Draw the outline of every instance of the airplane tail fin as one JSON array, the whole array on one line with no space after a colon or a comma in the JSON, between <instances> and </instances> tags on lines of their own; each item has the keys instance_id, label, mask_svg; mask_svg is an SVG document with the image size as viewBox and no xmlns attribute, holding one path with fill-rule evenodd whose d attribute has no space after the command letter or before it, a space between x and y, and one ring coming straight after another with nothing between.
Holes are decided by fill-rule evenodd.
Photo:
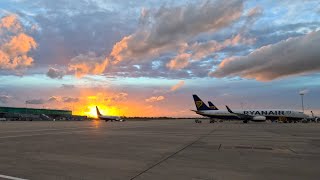
<instances>
[{"instance_id":1,"label":"airplane tail fin","mask_svg":"<svg viewBox=\"0 0 320 180\"><path fill-rule=\"evenodd\" d=\"M97 106L96 105L96 110L98 117L101 116L102 116Z\"/></svg>"},{"instance_id":2,"label":"airplane tail fin","mask_svg":"<svg viewBox=\"0 0 320 180\"><path fill-rule=\"evenodd\" d=\"M198 111L201 110L213 110L209 108L198 96L194 94L193 97L196 107Z\"/></svg>"},{"instance_id":3,"label":"airplane tail fin","mask_svg":"<svg viewBox=\"0 0 320 180\"><path fill-rule=\"evenodd\" d=\"M213 110L220 110L210 101L208 101L209 108Z\"/></svg>"}]
</instances>

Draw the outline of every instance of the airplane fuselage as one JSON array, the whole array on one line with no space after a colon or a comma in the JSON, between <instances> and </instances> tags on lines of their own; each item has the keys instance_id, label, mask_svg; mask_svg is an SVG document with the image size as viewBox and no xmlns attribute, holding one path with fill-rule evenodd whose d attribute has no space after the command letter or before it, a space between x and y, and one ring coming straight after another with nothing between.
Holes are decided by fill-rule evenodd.
<instances>
[{"instance_id":1,"label":"airplane fuselage","mask_svg":"<svg viewBox=\"0 0 320 180\"><path fill-rule=\"evenodd\" d=\"M110 121L119 121L122 119L118 116L99 116L97 117L101 120Z\"/></svg>"},{"instance_id":2,"label":"airplane fuselage","mask_svg":"<svg viewBox=\"0 0 320 180\"><path fill-rule=\"evenodd\" d=\"M284 117L288 119L295 120L300 120L306 118L310 117L309 116L301 112L293 110L275 109L250 109L246 110L233 110L235 113L253 116L253 117L264 117L269 120L275 120L279 118L280 117ZM223 119L241 119L238 115L227 112L229 111L219 110L204 110L202 111L195 111L197 114L208 117L212 118Z\"/></svg>"}]
</instances>

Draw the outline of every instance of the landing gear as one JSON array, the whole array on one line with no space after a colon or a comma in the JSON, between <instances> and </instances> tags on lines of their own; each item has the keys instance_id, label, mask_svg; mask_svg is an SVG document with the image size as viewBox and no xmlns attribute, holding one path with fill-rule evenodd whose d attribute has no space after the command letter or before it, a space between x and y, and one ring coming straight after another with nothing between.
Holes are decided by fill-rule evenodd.
<instances>
[{"instance_id":1,"label":"landing gear","mask_svg":"<svg viewBox=\"0 0 320 180\"><path fill-rule=\"evenodd\" d=\"M196 118L195 123L202 123L202 121L197 119Z\"/></svg>"},{"instance_id":2,"label":"landing gear","mask_svg":"<svg viewBox=\"0 0 320 180\"><path fill-rule=\"evenodd\" d=\"M288 123L288 119L286 117L282 116L281 115L278 119L278 122L287 123Z\"/></svg>"},{"instance_id":3,"label":"landing gear","mask_svg":"<svg viewBox=\"0 0 320 180\"><path fill-rule=\"evenodd\" d=\"M248 123L248 121L246 120L244 120L243 123Z\"/></svg>"},{"instance_id":4,"label":"landing gear","mask_svg":"<svg viewBox=\"0 0 320 180\"><path fill-rule=\"evenodd\" d=\"M209 123L214 123L215 122L212 118Z\"/></svg>"}]
</instances>

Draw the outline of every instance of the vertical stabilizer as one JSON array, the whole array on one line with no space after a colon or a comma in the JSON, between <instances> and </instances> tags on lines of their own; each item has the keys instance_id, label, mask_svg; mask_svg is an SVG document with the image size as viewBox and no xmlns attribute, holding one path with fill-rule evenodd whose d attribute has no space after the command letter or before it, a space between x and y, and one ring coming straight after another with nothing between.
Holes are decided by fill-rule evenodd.
<instances>
[{"instance_id":1,"label":"vertical stabilizer","mask_svg":"<svg viewBox=\"0 0 320 180\"><path fill-rule=\"evenodd\" d=\"M210 101L208 101L209 108L213 110L220 110Z\"/></svg>"},{"instance_id":2,"label":"vertical stabilizer","mask_svg":"<svg viewBox=\"0 0 320 180\"><path fill-rule=\"evenodd\" d=\"M98 117L102 116L97 106L96 105L96 109Z\"/></svg>"},{"instance_id":3,"label":"vertical stabilizer","mask_svg":"<svg viewBox=\"0 0 320 180\"><path fill-rule=\"evenodd\" d=\"M196 107L198 111L205 110L213 110L209 108L198 96L194 94L193 97Z\"/></svg>"}]
</instances>

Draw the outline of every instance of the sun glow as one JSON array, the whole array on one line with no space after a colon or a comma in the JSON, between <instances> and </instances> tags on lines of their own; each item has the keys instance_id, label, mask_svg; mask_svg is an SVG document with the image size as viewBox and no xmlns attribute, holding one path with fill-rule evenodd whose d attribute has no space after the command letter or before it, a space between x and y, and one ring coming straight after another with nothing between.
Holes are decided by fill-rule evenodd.
<instances>
[{"instance_id":1,"label":"sun glow","mask_svg":"<svg viewBox=\"0 0 320 180\"><path fill-rule=\"evenodd\" d=\"M90 104L92 105L88 105L86 109L88 110L86 111L85 112L84 110L83 115L85 115L92 118L97 118L96 106L98 106L100 113L104 115L108 115L112 114L108 109L108 107L104 105L96 105Z\"/></svg>"}]
</instances>

